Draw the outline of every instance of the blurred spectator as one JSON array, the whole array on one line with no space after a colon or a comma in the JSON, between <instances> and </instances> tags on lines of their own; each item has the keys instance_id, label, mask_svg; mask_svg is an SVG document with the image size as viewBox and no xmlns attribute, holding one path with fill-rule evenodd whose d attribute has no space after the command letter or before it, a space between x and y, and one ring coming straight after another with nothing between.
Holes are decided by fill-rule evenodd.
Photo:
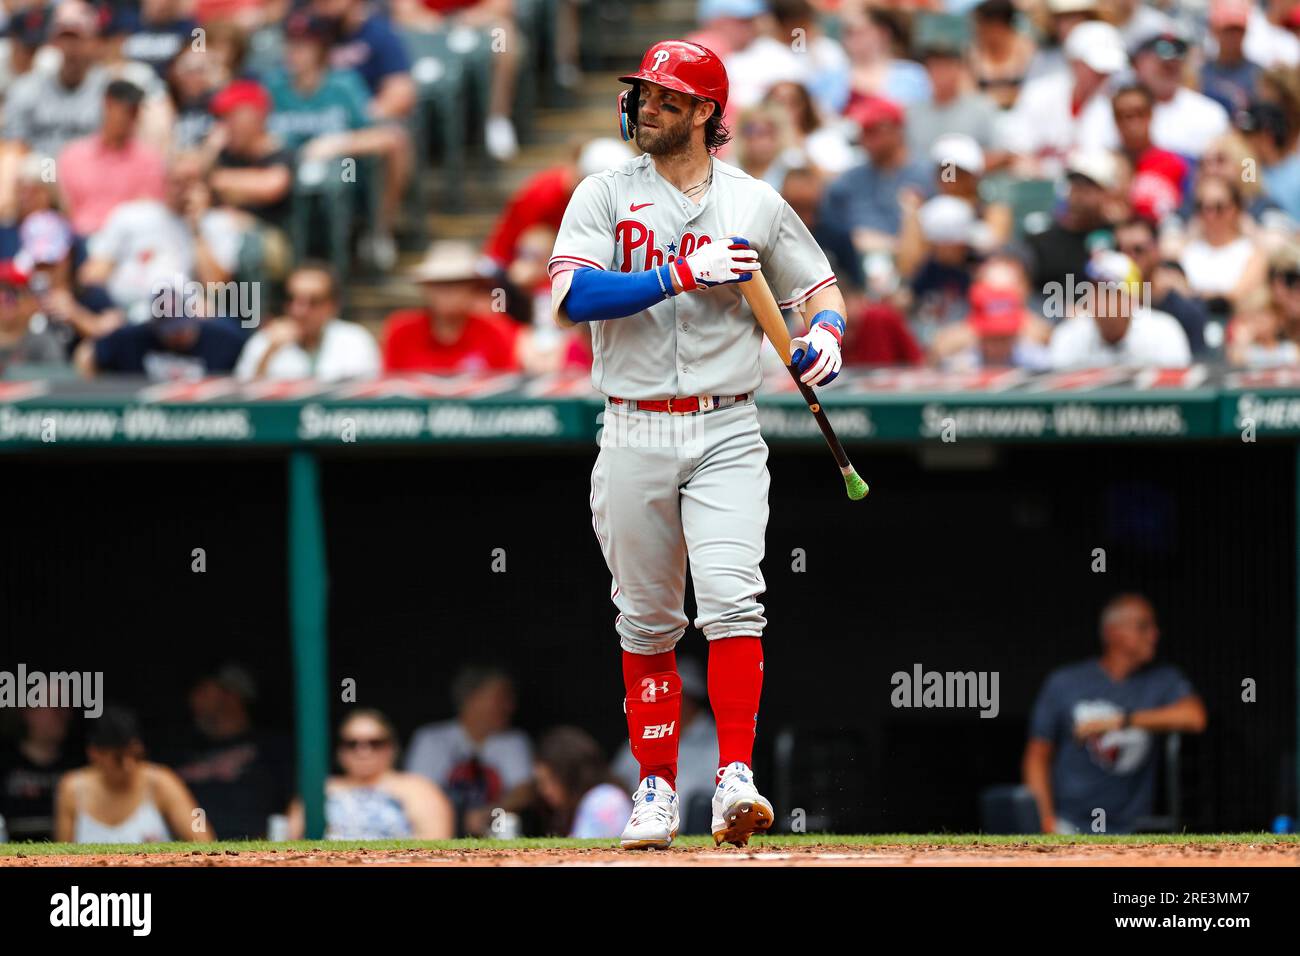
<instances>
[{"instance_id":1,"label":"blurred spectator","mask_svg":"<svg viewBox=\"0 0 1300 956\"><path fill-rule=\"evenodd\" d=\"M795 54L799 75L797 81L827 115L837 115L846 107L850 93L851 63L841 43L825 34L821 27L817 10L809 0L771 0L771 11L775 20L776 40L790 48Z\"/></svg>"},{"instance_id":2,"label":"blurred spectator","mask_svg":"<svg viewBox=\"0 0 1300 956\"><path fill-rule=\"evenodd\" d=\"M210 842L216 838L211 823L196 812L199 808L185 784L167 767L147 761L135 715L123 709L109 706L89 727L87 745L88 766L67 772L58 783L55 804L55 841L96 844L127 844L178 841Z\"/></svg>"},{"instance_id":3,"label":"blurred spectator","mask_svg":"<svg viewBox=\"0 0 1300 956\"><path fill-rule=\"evenodd\" d=\"M997 106L981 93L971 89L971 79L963 58L969 39L966 21L961 17L949 14L921 14L916 21L916 48L929 78L930 96L910 106L907 113L908 147L917 155L927 154L934 142L944 135L958 133L970 136L986 151L994 145L994 126L997 115Z\"/></svg>"},{"instance_id":4,"label":"blurred spectator","mask_svg":"<svg viewBox=\"0 0 1300 956\"><path fill-rule=\"evenodd\" d=\"M1261 68L1244 56L1244 41L1253 3L1249 0L1211 0L1208 22L1214 41L1214 54L1205 61L1200 70L1200 90L1231 114L1245 108L1253 97Z\"/></svg>"},{"instance_id":5,"label":"blurred spectator","mask_svg":"<svg viewBox=\"0 0 1300 956\"><path fill-rule=\"evenodd\" d=\"M912 327L924 344L928 344L939 326L964 318L975 253L977 222L974 210L969 203L954 196L939 195L916 207L909 206L905 215L897 262L899 274L909 282L914 304Z\"/></svg>"},{"instance_id":6,"label":"blurred spectator","mask_svg":"<svg viewBox=\"0 0 1300 956\"><path fill-rule=\"evenodd\" d=\"M804 165L804 156L796 146L787 113L779 107L760 103L740 112L736 127L736 163L748 175L766 182L775 189L781 189L789 169Z\"/></svg>"},{"instance_id":7,"label":"blurred spectator","mask_svg":"<svg viewBox=\"0 0 1300 956\"><path fill-rule=\"evenodd\" d=\"M483 309L486 298L477 256L470 245L453 241L435 242L423 262L410 273L411 279L420 284L425 302L424 308L400 310L388 316L382 333L385 371L457 372L481 370L510 370L518 368L519 325Z\"/></svg>"},{"instance_id":8,"label":"blurred spectator","mask_svg":"<svg viewBox=\"0 0 1300 956\"><path fill-rule=\"evenodd\" d=\"M76 233L83 238L99 230L115 207L130 200L143 199L162 200L165 187L165 165L161 155L138 139L135 133L143 91L125 80L113 80L107 86L104 97L102 125L98 133L73 141L58 156L58 176L65 208Z\"/></svg>"},{"instance_id":9,"label":"blurred spectator","mask_svg":"<svg viewBox=\"0 0 1300 956\"><path fill-rule=\"evenodd\" d=\"M1155 101L1150 136L1156 146L1196 159L1204 153L1212 140L1229 128L1228 114L1220 104L1183 84L1189 50L1188 42L1178 33L1166 32L1145 38L1133 49L1132 60L1137 81L1151 93ZM1109 148L1116 147L1118 140L1113 118L1108 112L1106 118L1108 126L1101 144Z\"/></svg>"},{"instance_id":10,"label":"blurred spectator","mask_svg":"<svg viewBox=\"0 0 1300 956\"><path fill-rule=\"evenodd\" d=\"M1128 63L1122 41L1114 27L1099 21L1089 21L1074 27L1065 43L1064 53L1069 69L1055 71L1027 82L1006 121L1004 131L1007 147L1017 154L1017 164L1025 175L1053 177L1058 174L1066 157L1074 150L1113 146L1105 141L1108 126L1114 132L1107 82Z\"/></svg>"},{"instance_id":11,"label":"blurred spectator","mask_svg":"<svg viewBox=\"0 0 1300 956\"><path fill-rule=\"evenodd\" d=\"M222 71L214 54L187 47L168 66L166 72L167 88L174 116L171 134L171 148L178 151L190 151L200 147L216 124L216 120L211 111L211 101L223 85Z\"/></svg>"},{"instance_id":12,"label":"blurred spectator","mask_svg":"<svg viewBox=\"0 0 1300 956\"><path fill-rule=\"evenodd\" d=\"M695 658L679 656L677 661L682 690L679 723L679 749L676 787L684 832L692 832L689 828L692 806L702 802L706 805L714 793L718 761L718 750L715 724L708 707L707 681L704 667ZM640 767L629 747L622 749L614 764L615 775L629 791L634 791L640 783Z\"/></svg>"},{"instance_id":13,"label":"blurred spectator","mask_svg":"<svg viewBox=\"0 0 1300 956\"><path fill-rule=\"evenodd\" d=\"M30 707L21 709L22 735L18 740L6 741L0 752L0 813L10 842L47 841L53 838L55 794L60 777L78 764L68 747L68 729L72 714L68 709L49 707Z\"/></svg>"},{"instance_id":14,"label":"blurred spectator","mask_svg":"<svg viewBox=\"0 0 1300 956\"><path fill-rule=\"evenodd\" d=\"M1014 104L1024 81L1036 49L1031 38L1016 27L1017 10L1012 0L985 0L974 8L974 38L968 53L970 64L979 90L987 96L1002 110L1007 110Z\"/></svg>"},{"instance_id":15,"label":"blurred spectator","mask_svg":"<svg viewBox=\"0 0 1300 956\"><path fill-rule=\"evenodd\" d=\"M1029 288L1023 263L1010 254L1000 253L989 257L975 272L969 296L969 308L965 321L939 330L929 350L934 364L947 370L966 371L994 368L1018 368L1038 372L1050 366L1046 343L1050 335L1050 325L1026 307Z\"/></svg>"},{"instance_id":16,"label":"blurred spectator","mask_svg":"<svg viewBox=\"0 0 1300 956\"><path fill-rule=\"evenodd\" d=\"M843 356L844 366L910 366L922 364L925 358L924 352L909 328L904 314L889 300L870 298L849 305L849 311Z\"/></svg>"},{"instance_id":17,"label":"blurred spectator","mask_svg":"<svg viewBox=\"0 0 1300 956\"><path fill-rule=\"evenodd\" d=\"M615 782L598 744L587 732L575 727L558 727L545 734L540 743L535 764L536 790L549 811L550 823L546 832L581 839L612 839L620 835L632 810L632 803L626 791Z\"/></svg>"},{"instance_id":18,"label":"blurred spectator","mask_svg":"<svg viewBox=\"0 0 1300 956\"><path fill-rule=\"evenodd\" d=\"M501 163L513 158L518 152L517 136L511 116L519 68L519 52L522 40L514 19L513 0L392 0L390 6L394 19L404 27L428 31L476 31L482 34L478 42L491 44L491 85L484 128L485 145L490 156ZM322 0L315 0L319 9Z\"/></svg>"},{"instance_id":19,"label":"blurred spectator","mask_svg":"<svg viewBox=\"0 0 1300 956\"><path fill-rule=\"evenodd\" d=\"M1189 172L1189 163L1177 154L1157 147L1152 143L1150 134L1154 101L1146 87L1134 85L1118 89L1112 99L1112 109L1119 136L1120 150L1129 166L1128 199L1136 214L1158 222L1179 209L1182 202L1182 191Z\"/></svg>"},{"instance_id":20,"label":"blurred spectator","mask_svg":"<svg viewBox=\"0 0 1300 956\"><path fill-rule=\"evenodd\" d=\"M790 81L773 83L762 102L780 107L788 116L795 145L803 154L806 162L824 175L835 176L844 172L861 159L843 131L847 121L824 122L807 88L801 83Z\"/></svg>"},{"instance_id":21,"label":"blurred spectator","mask_svg":"<svg viewBox=\"0 0 1300 956\"><path fill-rule=\"evenodd\" d=\"M1065 284L1072 277L1080 277L1094 250L1110 243L1109 231L1113 220L1121 217L1115 215L1115 192L1119 178L1118 162L1112 153L1101 151L1073 153L1067 164L1067 198L1049 226L1026 236L1025 242L1031 257L1033 282L1041 294L1046 294L1046 287L1054 283Z\"/></svg>"},{"instance_id":22,"label":"blurred spectator","mask_svg":"<svg viewBox=\"0 0 1300 956\"><path fill-rule=\"evenodd\" d=\"M148 322L124 326L96 340L85 340L78 345L74 357L78 369L86 378L107 373L114 374L145 375L153 381L194 381L208 376L227 374L234 369L247 336L234 322L205 316L206 296L187 290L163 287L158 289L151 308L154 317Z\"/></svg>"},{"instance_id":23,"label":"blurred spectator","mask_svg":"<svg viewBox=\"0 0 1300 956\"><path fill-rule=\"evenodd\" d=\"M379 350L370 332L362 326L339 318L339 285L331 269L326 263L306 261L291 272L286 283L287 315L272 320L249 339L241 353L235 373L241 380L268 379L311 379L326 381L373 377L379 374L381 363Z\"/></svg>"},{"instance_id":24,"label":"blurred spectator","mask_svg":"<svg viewBox=\"0 0 1300 956\"><path fill-rule=\"evenodd\" d=\"M170 752L177 775L188 786L223 839L260 839L267 836L269 816L285 812L291 799L293 755L290 740L280 735L257 730L251 712L258 690L250 674L238 665L228 664L200 678L189 691L188 702L192 723Z\"/></svg>"},{"instance_id":25,"label":"blurred spectator","mask_svg":"<svg viewBox=\"0 0 1300 956\"><path fill-rule=\"evenodd\" d=\"M927 151L936 171L936 189L939 194L956 197L970 205L977 218L976 246L981 250L1003 245L1012 241L1014 225L1012 210L1007 203L985 201L981 193L981 182L986 171L986 155L973 138L960 132L939 136Z\"/></svg>"},{"instance_id":26,"label":"blurred spectator","mask_svg":"<svg viewBox=\"0 0 1300 956\"><path fill-rule=\"evenodd\" d=\"M1100 16L1100 0L1045 0L1029 9L1039 15L1041 40L1028 69L1026 80L1033 80L1056 73L1067 72L1069 55L1066 46L1070 33L1078 26L1086 22L1097 21Z\"/></svg>"},{"instance_id":27,"label":"blurred spectator","mask_svg":"<svg viewBox=\"0 0 1300 956\"><path fill-rule=\"evenodd\" d=\"M733 126L736 113L758 103L773 82L794 80L803 81L806 71L802 55L795 52L788 37L771 35L764 31L771 25L765 0L706 0L700 5L705 34L711 29L725 33L726 53L718 53L725 65L730 82L726 122ZM707 39L701 40L698 34L691 37L708 47Z\"/></svg>"},{"instance_id":28,"label":"blurred spectator","mask_svg":"<svg viewBox=\"0 0 1300 956\"><path fill-rule=\"evenodd\" d=\"M264 87L251 81L237 80L223 89L213 100L212 110L220 123L209 137L207 148L218 151L211 158L210 185L219 203L246 211L273 226L281 226L286 218L290 188L292 184L291 157L267 128L267 119L272 103Z\"/></svg>"},{"instance_id":29,"label":"blurred spectator","mask_svg":"<svg viewBox=\"0 0 1300 956\"><path fill-rule=\"evenodd\" d=\"M1244 223L1249 221L1242 208L1240 193L1234 181L1213 177L1202 177L1195 186L1196 217L1193 221L1193 237L1182 249L1180 261L1193 293L1202 299L1213 315L1225 319L1231 312L1233 304L1246 292L1261 285L1266 275L1266 259L1253 236L1247 233Z\"/></svg>"},{"instance_id":30,"label":"blurred spectator","mask_svg":"<svg viewBox=\"0 0 1300 956\"><path fill-rule=\"evenodd\" d=\"M43 319L63 341L70 344L78 338L100 336L118 327L124 316L101 287L75 285L73 272L74 242L71 225L55 211L43 210L27 215L19 228L20 245L14 263L29 276L29 287L35 296L39 310L37 320Z\"/></svg>"},{"instance_id":31,"label":"blurred spectator","mask_svg":"<svg viewBox=\"0 0 1300 956\"><path fill-rule=\"evenodd\" d=\"M696 14L699 29L689 35L687 39L701 44L725 60L731 53L748 45L757 34L759 25L754 21L767 13L766 0L698 0Z\"/></svg>"},{"instance_id":32,"label":"blurred spectator","mask_svg":"<svg viewBox=\"0 0 1300 956\"><path fill-rule=\"evenodd\" d=\"M167 66L183 49L195 47L198 24L186 11L193 6L189 0L140 0L138 13L129 11L122 29L126 35L121 48L121 56L150 65L160 77L164 77Z\"/></svg>"},{"instance_id":33,"label":"blurred spectator","mask_svg":"<svg viewBox=\"0 0 1300 956\"><path fill-rule=\"evenodd\" d=\"M532 800L533 753L526 734L510 727L517 704L513 680L506 673L491 667L473 666L463 669L453 682L452 697L457 716L453 719L420 727L413 735L406 761L406 769L431 780L446 791L456 809L456 833L483 835L489 830L493 808L517 809Z\"/></svg>"},{"instance_id":34,"label":"blurred spectator","mask_svg":"<svg viewBox=\"0 0 1300 956\"><path fill-rule=\"evenodd\" d=\"M1169 31L1175 28L1174 20L1155 4L1147 0L1108 0L1105 7L1107 19L1119 29L1126 48L1133 48L1145 38L1155 34Z\"/></svg>"},{"instance_id":35,"label":"blurred spectator","mask_svg":"<svg viewBox=\"0 0 1300 956\"><path fill-rule=\"evenodd\" d=\"M875 6L862 9L855 6L845 10L841 18L842 41L852 63L850 103L845 112L850 112L854 103L860 100L882 98L907 106L924 100L930 95L928 78L923 67L913 61L900 58L897 51L907 43L906 33L896 13Z\"/></svg>"},{"instance_id":36,"label":"blurred spectator","mask_svg":"<svg viewBox=\"0 0 1300 956\"><path fill-rule=\"evenodd\" d=\"M1114 233L1116 249L1133 260L1140 270L1143 281L1150 285L1152 309L1172 315L1183 329L1193 355L1199 357L1206 352L1205 332L1208 316L1202 303L1189 292L1182 269L1171 263L1162 263L1155 226L1148 218L1134 217L1116 225Z\"/></svg>"},{"instance_id":37,"label":"blurred spectator","mask_svg":"<svg viewBox=\"0 0 1300 956\"><path fill-rule=\"evenodd\" d=\"M1053 369L1103 368L1112 366L1182 368L1190 364L1191 356L1187 338L1178 322L1171 315L1151 309L1145 300L1141 274L1133 260L1119 252L1101 251L1087 264L1078 302L1074 302L1074 315L1060 323L1052 334L1050 345L1050 363Z\"/></svg>"},{"instance_id":38,"label":"blurred spectator","mask_svg":"<svg viewBox=\"0 0 1300 956\"><path fill-rule=\"evenodd\" d=\"M1138 594L1123 594L1109 601L1100 615L1101 656L1057 669L1044 682L1033 709L1023 761L1024 782L1036 799L1043 833L1129 833L1155 810L1155 734L1204 732L1207 721L1204 705L1185 676L1173 665L1152 664L1160 634L1151 602Z\"/></svg>"},{"instance_id":39,"label":"blurred spectator","mask_svg":"<svg viewBox=\"0 0 1300 956\"><path fill-rule=\"evenodd\" d=\"M325 800L325 838L336 840L375 840L410 838L424 840L445 840L453 837L453 808L443 791L419 774L395 770L397 743L393 726L381 712L369 709L356 709L340 725L336 758L344 773L327 778ZM290 806L290 839L302 839L305 828L305 813L300 797Z\"/></svg>"},{"instance_id":40,"label":"blurred spectator","mask_svg":"<svg viewBox=\"0 0 1300 956\"><path fill-rule=\"evenodd\" d=\"M30 71L33 67L38 49L46 42L49 11L43 0L9 0L0 11L0 20L6 21L0 29L0 99L14 79Z\"/></svg>"},{"instance_id":41,"label":"blurred spectator","mask_svg":"<svg viewBox=\"0 0 1300 956\"><path fill-rule=\"evenodd\" d=\"M1236 115L1236 126L1243 133L1254 158L1258 162L1257 176L1266 199L1282 209L1291 218L1290 229L1300 223L1300 152L1296 148L1296 135L1300 130L1291 129L1285 111L1276 104L1257 101Z\"/></svg>"},{"instance_id":42,"label":"blurred spectator","mask_svg":"<svg viewBox=\"0 0 1300 956\"><path fill-rule=\"evenodd\" d=\"M37 303L28 286L29 277L10 261L0 261L0 378L9 367L30 366L52 366L64 364L66 358L62 341L50 328L48 322L37 319Z\"/></svg>"},{"instance_id":43,"label":"blurred spectator","mask_svg":"<svg viewBox=\"0 0 1300 956\"><path fill-rule=\"evenodd\" d=\"M633 152L625 143L612 138L595 138L575 147L571 161L541 171L525 182L506 204L485 246L485 252L499 268L504 269L513 261L520 235L537 225L545 225L557 231L570 198L578 183L588 176L618 166L632 158Z\"/></svg>"},{"instance_id":44,"label":"blurred spectator","mask_svg":"<svg viewBox=\"0 0 1300 956\"><path fill-rule=\"evenodd\" d=\"M1296 5L1294 0L1269 0L1262 4L1252 6L1244 44L1244 51L1247 58L1267 69L1278 67L1293 68L1300 65L1300 40L1285 24L1294 22Z\"/></svg>"},{"instance_id":45,"label":"blurred spectator","mask_svg":"<svg viewBox=\"0 0 1300 956\"><path fill-rule=\"evenodd\" d=\"M895 102L878 98L860 101L850 114L860 125L867 159L832 182L826 190L819 218L824 230L850 238L858 252L894 251L901 222L900 195L908 188L925 197L933 192L933 172L928 162L911 156L905 142L903 109Z\"/></svg>"},{"instance_id":46,"label":"blurred spectator","mask_svg":"<svg viewBox=\"0 0 1300 956\"><path fill-rule=\"evenodd\" d=\"M262 27L283 22L291 8L292 0L193 0L193 16L210 31L217 25L229 25L246 34L251 34Z\"/></svg>"},{"instance_id":47,"label":"blurred spectator","mask_svg":"<svg viewBox=\"0 0 1300 956\"><path fill-rule=\"evenodd\" d=\"M410 66L405 48L382 9L363 0L310 0L310 11L329 25L335 39L331 54L331 65L337 69L354 69L360 74L370 93L370 114L375 121L402 120L412 114L416 99L415 85L409 73Z\"/></svg>"},{"instance_id":48,"label":"blurred spectator","mask_svg":"<svg viewBox=\"0 0 1300 956\"><path fill-rule=\"evenodd\" d=\"M1182 220L1190 220L1195 214L1194 182L1209 178L1220 178L1232 181L1237 185L1245 213L1253 219L1259 220L1278 206L1265 195L1258 171L1259 162L1243 134L1234 128L1213 140L1197 165L1192 183L1186 188L1180 215ZM1162 224L1162 245L1172 245L1180 236L1180 222L1171 218ZM1171 230L1163 227L1172 227L1173 239L1167 243L1165 234Z\"/></svg>"},{"instance_id":49,"label":"blurred spectator","mask_svg":"<svg viewBox=\"0 0 1300 956\"><path fill-rule=\"evenodd\" d=\"M1249 295L1233 319L1228 331L1227 355L1232 364L1257 368L1283 365L1300 366L1300 245L1293 241L1273 252L1268 261L1268 286Z\"/></svg>"},{"instance_id":50,"label":"blurred spectator","mask_svg":"<svg viewBox=\"0 0 1300 956\"><path fill-rule=\"evenodd\" d=\"M326 161L341 157L377 156L384 164L380 207L372 213L369 235L362 240L366 257L382 270L391 269L397 260L393 228L411 176L410 141L401 126L387 123L371 125L366 87L356 70L329 68L330 26L324 21L303 11L292 16L286 25L285 67L270 72L266 81L273 106L268 126L286 147L305 161Z\"/></svg>"},{"instance_id":51,"label":"blurred spectator","mask_svg":"<svg viewBox=\"0 0 1300 956\"><path fill-rule=\"evenodd\" d=\"M202 177L202 161L195 153L175 155L167 174L164 200L140 199L119 205L87 243L88 258L77 272L80 283L89 286L104 286L116 306L126 311L129 322L147 322L152 316L152 303L159 287L180 277L206 283L228 282L235 273L242 238L236 216L231 210L211 209L211 194Z\"/></svg>"}]
</instances>

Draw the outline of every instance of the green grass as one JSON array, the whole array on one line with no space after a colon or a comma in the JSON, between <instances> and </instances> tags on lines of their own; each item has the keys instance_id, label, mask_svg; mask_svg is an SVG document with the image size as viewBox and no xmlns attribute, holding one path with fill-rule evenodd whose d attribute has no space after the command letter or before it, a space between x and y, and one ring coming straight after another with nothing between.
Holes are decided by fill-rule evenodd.
<instances>
[{"instance_id":1,"label":"green grass","mask_svg":"<svg viewBox=\"0 0 1300 956\"><path fill-rule=\"evenodd\" d=\"M297 841L276 843L265 841L223 841L209 844L167 843L125 845L99 844L22 843L0 844L0 856L129 854L204 853L329 850L334 851L361 849L384 851L414 849L447 850L503 849L595 849L616 847L615 840L581 840L562 838L528 838L516 840L466 839L439 841ZM842 846L913 846L917 845L968 846L1166 844L1300 844L1300 835L1276 835L1268 833L1244 833L1236 834L1168 834L1092 836L943 834L884 834L862 835L813 834L782 834L752 839L751 849L823 844ZM674 845L690 847L712 847L714 841L708 836L680 837Z\"/></svg>"}]
</instances>

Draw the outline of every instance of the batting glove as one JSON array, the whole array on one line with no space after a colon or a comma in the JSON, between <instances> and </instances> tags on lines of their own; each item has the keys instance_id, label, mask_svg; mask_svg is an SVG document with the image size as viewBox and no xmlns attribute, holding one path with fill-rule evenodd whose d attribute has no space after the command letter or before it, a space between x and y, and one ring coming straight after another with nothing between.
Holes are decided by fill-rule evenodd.
<instances>
[{"instance_id":1,"label":"batting glove","mask_svg":"<svg viewBox=\"0 0 1300 956\"><path fill-rule=\"evenodd\" d=\"M791 340L791 364L801 373L800 380L805 384L812 386L828 384L836 378L842 366L841 344L845 325L845 319L834 311L824 310L816 315L808 332Z\"/></svg>"},{"instance_id":2,"label":"batting glove","mask_svg":"<svg viewBox=\"0 0 1300 956\"><path fill-rule=\"evenodd\" d=\"M706 243L689 256L675 258L673 265L682 289L687 292L713 288L719 285L747 281L752 278L752 274L762 269L756 253L745 238L731 237L727 239Z\"/></svg>"}]
</instances>

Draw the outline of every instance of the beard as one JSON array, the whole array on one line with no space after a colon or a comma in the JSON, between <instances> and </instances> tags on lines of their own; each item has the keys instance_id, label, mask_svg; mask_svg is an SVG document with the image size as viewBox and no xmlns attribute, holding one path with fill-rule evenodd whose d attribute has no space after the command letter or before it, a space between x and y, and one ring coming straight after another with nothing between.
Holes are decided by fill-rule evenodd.
<instances>
[{"instance_id":1,"label":"beard","mask_svg":"<svg viewBox=\"0 0 1300 956\"><path fill-rule=\"evenodd\" d=\"M685 150L691 141L691 123L692 115L685 115L669 127L662 126L657 129L648 129L638 123L636 130L635 140L638 147L642 152L656 156L666 156Z\"/></svg>"}]
</instances>

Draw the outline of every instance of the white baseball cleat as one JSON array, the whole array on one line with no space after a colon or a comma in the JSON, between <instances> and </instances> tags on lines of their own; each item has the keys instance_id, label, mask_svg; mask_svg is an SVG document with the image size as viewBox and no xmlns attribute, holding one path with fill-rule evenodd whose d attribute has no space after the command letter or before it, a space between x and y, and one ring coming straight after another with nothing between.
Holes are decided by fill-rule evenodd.
<instances>
[{"instance_id":1,"label":"white baseball cleat","mask_svg":"<svg viewBox=\"0 0 1300 956\"><path fill-rule=\"evenodd\" d=\"M664 779L651 775L643 780L633 796L633 808L629 821L620 838L620 846L625 849L665 849L670 846L680 827L680 821L677 795Z\"/></svg>"},{"instance_id":2,"label":"white baseball cleat","mask_svg":"<svg viewBox=\"0 0 1300 956\"><path fill-rule=\"evenodd\" d=\"M712 831L716 845L730 843L740 847L746 846L752 833L769 830L774 820L774 813L771 803L759 793L754 785L752 771L745 763L734 762L722 769L721 779L712 798Z\"/></svg>"}]
</instances>

